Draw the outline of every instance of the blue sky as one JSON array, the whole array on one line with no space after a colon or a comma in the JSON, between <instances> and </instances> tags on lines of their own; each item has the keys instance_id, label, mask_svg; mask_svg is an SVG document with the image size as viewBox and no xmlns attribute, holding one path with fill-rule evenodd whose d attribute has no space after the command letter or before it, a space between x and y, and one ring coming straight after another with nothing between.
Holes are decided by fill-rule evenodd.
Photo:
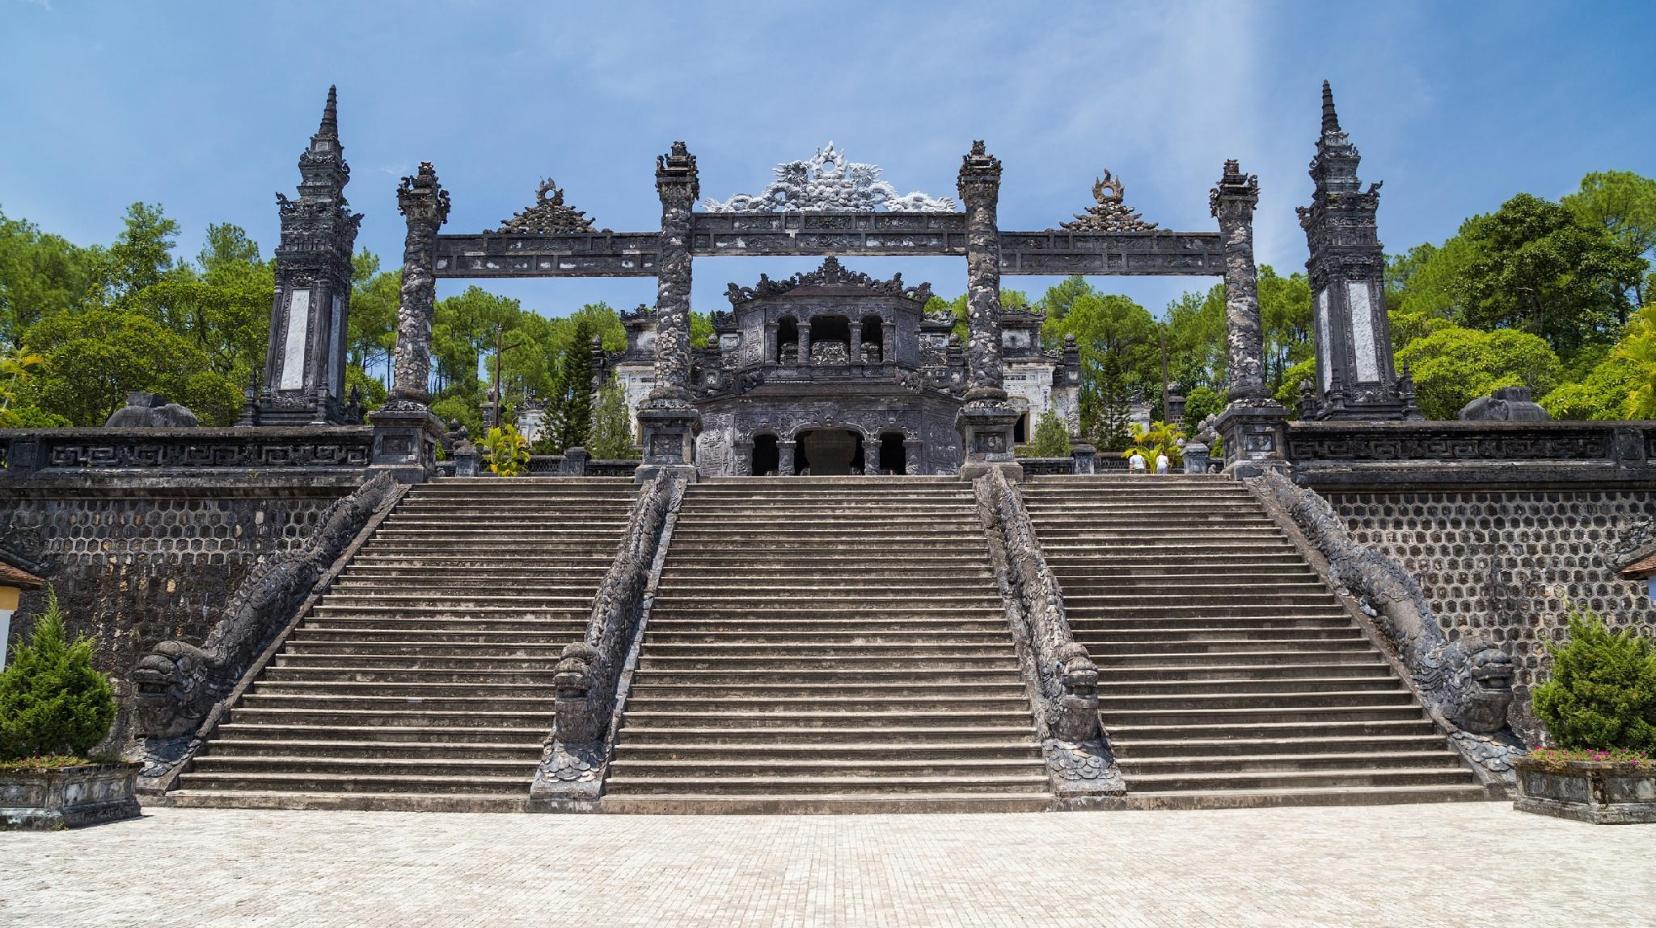
<instances>
[{"instance_id":1,"label":"blue sky","mask_svg":"<svg viewBox=\"0 0 1656 928\"><path fill-rule=\"evenodd\" d=\"M296 157L315 127L328 83L338 83L352 206L366 214L359 243L396 263L403 231L394 196L397 178L431 159L455 202L447 232L486 229L530 202L539 177L550 174L601 227L631 231L657 227L652 159L679 138L698 156L704 197L758 191L776 162L810 155L830 138L854 160L878 163L897 188L951 196L960 155L979 137L1004 161L1002 228L1047 229L1088 205L1092 180L1107 166L1126 182L1128 202L1165 228L1212 229L1206 194L1228 157L1261 176L1257 255L1283 272L1302 269L1306 247L1292 210L1310 196L1306 168L1318 124L1319 81L1333 81L1343 123L1362 151L1364 180L1385 180L1379 229L1390 251L1449 236L1466 215L1491 209L1519 190L1556 198L1591 170L1618 168L1656 175L1655 3L823 3L625 2L573 4L0 0L0 113L9 141L0 160L0 208L79 242L110 241L129 201L159 201L183 226L180 253L194 255L207 222L239 223L269 252L278 231L272 192L293 190ZM654 300L654 280L500 282L493 286L552 316L599 298L621 307ZM722 308L725 283L813 267L809 259L698 260L693 301L700 310ZM863 259L847 263L874 273L929 281L945 296L964 289L962 260ZM1099 281L1160 311L1170 297L1204 280ZM1051 280L1009 277L1005 285L1039 293Z\"/></svg>"}]
</instances>

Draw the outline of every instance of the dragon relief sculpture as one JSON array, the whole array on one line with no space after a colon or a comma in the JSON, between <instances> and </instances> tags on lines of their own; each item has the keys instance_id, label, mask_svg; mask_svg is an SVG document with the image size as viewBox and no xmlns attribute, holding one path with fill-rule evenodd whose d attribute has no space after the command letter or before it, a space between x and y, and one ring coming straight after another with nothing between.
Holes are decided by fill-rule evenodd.
<instances>
[{"instance_id":1,"label":"dragon relief sculpture","mask_svg":"<svg viewBox=\"0 0 1656 928\"><path fill-rule=\"evenodd\" d=\"M1357 598L1364 611L1374 617L1412 677L1424 702L1458 730L1450 738L1465 755L1493 772L1510 777L1510 758L1523 750L1507 726L1507 714L1513 699L1513 659L1493 643L1469 637L1451 643L1416 581L1402 566L1380 552L1354 541L1343 522L1325 499L1279 472L1270 471L1248 482L1284 509L1314 547L1327 559L1331 577Z\"/></svg>"},{"instance_id":2,"label":"dragon relief sculpture","mask_svg":"<svg viewBox=\"0 0 1656 928\"><path fill-rule=\"evenodd\" d=\"M973 482L978 513L988 535L989 547L1003 595L1017 620L1013 624L1022 670L1034 687L1032 704L1044 733L1041 750L1058 796L1069 799L1118 795L1126 790L1098 716L1098 669L1084 646L1073 639L1058 583L1046 563L1020 496L1001 470L993 469Z\"/></svg>"},{"instance_id":3,"label":"dragon relief sculpture","mask_svg":"<svg viewBox=\"0 0 1656 928\"><path fill-rule=\"evenodd\" d=\"M531 787L531 800L539 802L596 800L609 752L609 735L623 669L646 609L646 602L671 512L676 508L683 486L663 468L635 501L621 546L598 589L583 639L564 647L554 671L554 723L544 743L542 759Z\"/></svg>"},{"instance_id":4,"label":"dragon relief sculpture","mask_svg":"<svg viewBox=\"0 0 1656 928\"><path fill-rule=\"evenodd\" d=\"M1125 191L1124 184L1107 169L1103 177L1096 180L1092 188L1095 204L1088 207L1086 212L1077 214L1073 220L1061 224L1060 228L1067 231L1098 232L1141 232L1154 231L1158 228L1156 224L1144 220L1138 211L1132 209L1124 204Z\"/></svg>"},{"instance_id":5,"label":"dragon relief sculpture","mask_svg":"<svg viewBox=\"0 0 1656 928\"><path fill-rule=\"evenodd\" d=\"M499 228L491 231L496 234L552 234L590 232L596 231L593 222L582 211L565 204L564 190L549 178L543 178L537 188L536 200L532 205L500 223Z\"/></svg>"},{"instance_id":6,"label":"dragon relief sculpture","mask_svg":"<svg viewBox=\"0 0 1656 928\"><path fill-rule=\"evenodd\" d=\"M845 267L835 256L828 256L820 267L812 271L796 273L790 277L775 281L762 273L754 287L745 287L733 282L727 285L726 296L734 308L757 299L784 295L798 289L846 289L863 290L877 294L899 297L924 306L932 296L930 282L924 282L911 288L904 284L901 273L897 273L889 280L881 280ZM945 315L946 319L952 324L954 317Z\"/></svg>"},{"instance_id":7,"label":"dragon relief sculpture","mask_svg":"<svg viewBox=\"0 0 1656 928\"><path fill-rule=\"evenodd\" d=\"M137 729L146 777L159 776L192 751L197 731L216 703L228 694L258 654L311 593L317 582L374 515L396 501L399 487L389 474L379 474L328 507L311 537L297 550L266 554L253 567L231 595L214 627L200 647L178 639L161 642L140 659L131 675L134 686Z\"/></svg>"},{"instance_id":8,"label":"dragon relief sculpture","mask_svg":"<svg viewBox=\"0 0 1656 928\"><path fill-rule=\"evenodd\" d=\"M952 212L956 210L956 201L946 197L933 197L918 191L899 196L893 185L882 179L882 169L872 164L849 162L831 141L811 158L780 163L774 169L775 179L758 194L737 194L724 201L705 199L702 204L709 212L864 211L909 212Z\"/></svg>"}]
</instances>

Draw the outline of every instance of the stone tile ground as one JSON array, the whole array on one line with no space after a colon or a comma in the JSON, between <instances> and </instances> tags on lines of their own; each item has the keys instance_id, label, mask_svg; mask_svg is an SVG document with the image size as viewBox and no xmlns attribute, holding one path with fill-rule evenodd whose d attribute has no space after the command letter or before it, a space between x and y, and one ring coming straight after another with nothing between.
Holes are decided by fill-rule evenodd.
<instances>
[{"instance_id":1,"label":"stone tile ground","mask_svg":"<svg viewBox=\"0 0 1656 928\"><path fill-rule=\"evenodd\" d=\"M1485 926L1656 926L1656 827L1598 827L1512 812L1504 803L1375 807L1064 814L800 817L540 816L156 809L136 821L65 834L0 834L0 925L57 928L88 926L445 926L892 926L1319 926Z\"/></svg>"}]
</instances>

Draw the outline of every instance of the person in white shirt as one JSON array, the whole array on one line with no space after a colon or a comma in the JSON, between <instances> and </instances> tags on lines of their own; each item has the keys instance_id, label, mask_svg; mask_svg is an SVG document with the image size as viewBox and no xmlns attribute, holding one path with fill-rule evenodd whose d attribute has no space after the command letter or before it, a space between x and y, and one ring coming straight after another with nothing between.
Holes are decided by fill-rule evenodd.
<instances>
[{"instance_id":1,"label":"person in white shirt","mask_svg":"<svg viewBox=\"0 0 1656 928\"><path fill-rule=\"evenodd\" d=\"M1146 459L1139 453L1135 451L1128 460L1130 472L1145 473L1147 464Z\"/></svg>"},{"instance_id":2,"label":"person in white shirt","mask_svg":"<svg viewBox=\"0 0 1656 928\"><path fill-rule=\"evenodd\" d=\"M1158 455L1156 459L1155 472L1158 474L1166 474L1170 472L1170 462L1168 456L1164 453Z\"/></svg>"}]
</instances>

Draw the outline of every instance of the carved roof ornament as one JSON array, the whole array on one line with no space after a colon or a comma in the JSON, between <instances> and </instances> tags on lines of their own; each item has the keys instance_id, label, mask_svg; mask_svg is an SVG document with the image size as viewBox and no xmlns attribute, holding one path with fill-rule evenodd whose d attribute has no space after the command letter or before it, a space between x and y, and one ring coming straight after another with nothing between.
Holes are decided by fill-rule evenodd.
<instances>
[{"instance_id":1,"label":"carved roof ornament","mask_svg":"<svg viewBox=\"0 0 1656 928\"><path fill-rule=\"evenodd\" d=\"M538 187L535 203L500 223L500 228L491 231L496 233L521 234L553 234L595 231L593 221L582 212L564 203L564 190L549 178L543 178Z\"/></svg>"},{"instance_id":2,"label":"carved roof ornament","mask_svg":"<svg viewBox=\"0 0 1656 928\"><path fill-rule=\"evenodd\" d=\"M1069 231L1096 232L1141 232L1157 230L1157 224L1144 220L1138 211L1126 206L1124 202L1125 185L1106 168L1103 177L1095 181L1092 190L1096 203L1070 221L1062 223L1060 228Z\"/></svg>"},{"instance_id":3,"label":"carved roof ornament","mask_svg":"<svg viewBox=\"0 0 1656 928\"><path fill-rule=\"evenodd\" d=\"M709 212L866 211L903 212L954 212L958 206L953 199L914 192L899 196L894 186L882 178L883 170L876 165L852 162L831 141L811 158L780 163L774 169L775 179L758 194L737 194L724 201L705 199L702 204Z\"/></svg>"},{"instance_id":4,"label":"carved roof ornament","mask_svg":"<svg viewBox=\"0 0 1656 928\"><path fill-rule=\"evenodd\" d=\"M835 257L829 256L817 270L799 273L783 280L773 280L762 273L755 287L747 288L731 282L727 289L727 296L734 307L758 298L777 296L802 288L853 288L907 299L924 305L931 297L930 283L922 283L915 287L905 287L899 272L890 281L880 280L844 267Z\"/></svg>"}]
</instances>

